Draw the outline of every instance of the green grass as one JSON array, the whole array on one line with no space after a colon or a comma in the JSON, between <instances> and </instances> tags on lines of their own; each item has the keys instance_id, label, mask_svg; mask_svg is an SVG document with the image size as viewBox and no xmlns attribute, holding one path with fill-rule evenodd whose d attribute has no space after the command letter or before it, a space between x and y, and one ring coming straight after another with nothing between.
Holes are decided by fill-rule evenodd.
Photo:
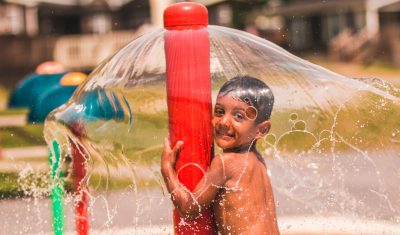
<instances>
[{"instance_id":1,"label":"green grass","mask_svg":"<svg viewBox=\"0 0 400 235\"><path fill-rule=\"evenodd\" d=\"M138 164L143 165L147 165L158 164L160 161L160 157L163 151L163 146L164 145L160 144L141 150L131 149L128 150L126 156L132 161Z\"/></svg>"},{"instance_id":2,"label":"green grass","mask_svg":"<svg viewBox=\"0 0 400 235\"><path fill-rule=\"evenodd\" d=\"M2 172L0 174L0 199L11 198L22 196L23 196L23 192L21 188L19 188L18 183L18 173Z\"/></svg>"},{"instance_id":3,"label":"green grass","mask_svg":"<svg viewBox=\"0 0 400 235\"><path fill-rule=\"evenodd\" d=\"M7 148L22 147L31 146L44 145L46 144L44 140L43 133L43 124L30 124L23 127L9 127L0 129L0 135L1 141L0 143L2 148Z\"/></svg>"},{"instance_id":4,"label":"green grass","mask_svg":"<svg viewBox=\"0 0 400 235\"><path fill-rule=\"evenodd\" d=\"M95 143L96 150L100 153L102 152L111 145L113 146L113 150L111 154L117 156L121 150L122 146L123 146L124 155L130 160L136 163L143 164L149 164L158 159L162 151L162 146L164 138L168 135L168 131L167 112L160 112L162 113L150 114L139 114L134 117L132 127L125 123L110 122L109 128L101 128L104 122L94 123L90 125L88 133L90 137Z\"/></svg>"},{"instance_id":5,"label":"green grass","mask_svg":"<svg viewBox=\"0 0 400 235\"><path fill-rule=\"evenodd\" d=\"M400 70L400 69L392 64L389 63L384 61L375 61L374 63L370 64L364 64L363 67L368 71L382 73L398 73Z\"/></svg>"},{"instance_id":6,"label":"green grass","mask_svg":"<svg viewBox=\"0 0 400 235\"><path fill-rule=\"evenodd\" d=\"M22 177L16 172L0 172L0 199L31 196L35 195L40 196L47 196L49 191L48 188L49 182L48 173L32 173L25 175Z\"/></svg>"},{"instance_id":7,"label":"green grass","mask_svg":"<svg viewBox=\"0 0 400 235\"><path fill-rule=\"evenodd\" d=\"M29 110L25 108L21 108L19 109L10 109L0 110L0 116L19 115L28 115L29 111Z\"/></svg>"},{"instance_id":8,"label":"green grass","mask_svg":"<svg viewBox=\"0 0 400 235\"><path fill-rule=\"evenodd\" d=\"M323 152L330 152L335 145L334 151L353 151L350 146L365 150L373 150L397 146L395 141L400 142L400 134L393 135L397 129L400 133L400 106L386 100L382 103L382 98L371 94L361 94L360 98L355 98L345 105L338 112L334 123L334 117L318 110L311 111L303 109L286 111L277 109L273 113L271 134L264 139L258 142L259 149L264 150L274 145L278 150L291 153L312 151ZM106 163L111 166L119 164L122 156L126 157L130 162L140 166L158 165L163 148L163 139L168 135L168 116L166 111L137 112L133 109L134 114L132 126L127 123L112 121L99 121L88 124L87 134L96 150ZM19 128L1 128L1 143L3 147L17 147L44 144L43 135L43 125L37 124ZM94 190L102 191L132 187L132 180L127 178L119 179L112 178L108 181L94 172L90 180L90 187ZM21 193L15 185L15 175L0 175L0 185L4 185L4 195L17 195ZM152 179L138 179L137 187L156 187L159 183ZM160 98L159 94L155 91L147 95L156 101ZM141 96L137 95L137 102L145 102ZM71 190L71 183L65 186Z\"/></svg>"},{"instance_id":9,"label":"green grass","mask_svg":"<svg viewBox=\"0 0 400 235\"><path fill-rule=\"evenodd\" d=\"M8 103L8 99L10 92L9 90L4 87L0 85L0 111L6 109L7 103Z\"/></svg>"},{"instance_id":10,"label":"green grass","mask_svg":"<svg viewBox=\"0 0 400 235\"><path fill-rule=\"evenodd\" d=\"M336 110L331 114L318 110L310 110L302 109L286 111L282 110L273 111L271 133L267 139L259 141L258 146L261 150L267 149L273 144L277 150L291 153L313 151L319 152L342 151L352 151L356 148L364 150L375 150L385 148L396 147L396 139L400 142L400 134L393 136L394 131L400 130L400 115L400 106L371 93L360 93L359 97L355 97ZM162 150L163 138L167 136L167 113L162 112L158 113L139 113L134 117L132 130L128 132L129 126L125 124L110 124L109 128L100 133L97 129L98 126L93 126L93 136L98 141L99 153L105 143L113 143L115 148L123 149L125 157L137 164L146 165L158 163ZM273 135L275 136L273 142L269 138Z\"/></svg>"},{"instance_id":11,"label":"green grass","mask_svg":"<svg viewBox=\"0 0 400 235\"><path fill-rule=\"evenodd\" d=\"M102 191L115 190L130 188L135 188L133 187L142 188L147 187L155 188L159 186L159 183L154 179L136 179L134 182L132 179L126 178L123 179L119 178L118 179L114 178L107 178L103 176L101 176L97 174L94 174L90 176L89 185L89 187L93 190L100 192Z\"/></svg>"},{"instance_id":12,"label":"green grass","mask_svg":"<svg viewBox=\"0 0 400 235\"><path fill-rule=\"evenodd\" d=\"M321 112L315 112L303 110L296 110L285 112L274 112L271 121L272 125L271 134L267 138L258 145L261 149L267 148L272 144L279 150L287 152L298 152L311 150L319 152L323 152L332 151L331 147L335 147L334 151L348 151L355 147L362 150L378 150L384 148L389 148L398 147L400 141L400 105L396 104L391 101L385 100L376 95L372 95L367 93L362 93L359 97L348 102L342 108L337 110L336 116L332 115L325 115Z\"/></svg>"}]
</instances>

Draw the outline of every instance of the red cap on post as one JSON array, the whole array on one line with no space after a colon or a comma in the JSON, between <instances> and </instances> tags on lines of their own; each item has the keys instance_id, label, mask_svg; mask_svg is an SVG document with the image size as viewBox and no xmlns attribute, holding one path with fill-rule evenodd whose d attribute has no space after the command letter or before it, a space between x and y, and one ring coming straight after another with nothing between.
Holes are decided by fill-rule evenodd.
<instances>
[{"instance_id":1,"label":"red cap on post","mask_svg":"<svg viewBox=\"0 0 400 235\"><path fill-rule=\"evenodd\" d=\"M176 29L174 30L194 29L206 27L208 24L208 12L205 6L201 4L192 2L180 2L182 3L177 3L170 6L164 11L164 28L171 30Z\"/></svg>"}]
</instances>

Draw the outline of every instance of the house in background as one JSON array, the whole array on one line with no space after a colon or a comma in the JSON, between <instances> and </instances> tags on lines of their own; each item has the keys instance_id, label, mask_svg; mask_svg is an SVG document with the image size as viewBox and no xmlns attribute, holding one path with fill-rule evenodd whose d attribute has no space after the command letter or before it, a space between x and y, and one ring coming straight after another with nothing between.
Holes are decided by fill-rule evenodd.
<instances>
[{"instance_id":1,"label":"house in background","mask_svg":"<svg viewBox=\"0 0 400 235\"><path fill-rule=\"evenodd\" d=\"M150 4L148 0L83 0L79 1L73 0L4 0L0 2L0 35L24 35L28 36L47 35L81 34L86 33L106 33L115 30L134 30L144 23L150 23L151 18L150 13Z\"/></svg>"},{"instance_id":2,"label":"house in background","mask_svg":"<svg viewBox=\"0 0 400 235\"><path fill-rule=\"evenodd\" d=\"M263 9L258 11L254 19L255 24L263 30L277 31L284 36L285 40L282 45L292 51L329 50L343 50L347 53L365 55L365 58L373 54L372 46L378 51L400 67L400 59L395 58L400 51L400 0L323 0L288 0L284 1L274 0L270 0L269 4Z\"/></svg>"},{"instance_id":3,"label":"house in background","mask_svg":"<svg viewBox=\"0 0 400 235\"><path fill-rule=\"evenodd\" d=\"M151 23L162 28L162 17L156 15L161 13L165 7L174 2L181 2L172 0L1 0L0 5L0 26L6 29L0 29L0 35L26 35L30 36L41 35L56 35L90 33L104 33L116 30L133 30L145 23ZM191 0L203 4L208 8L209 14L209 23L211 24L243 29L247 24L248 15L255 9L262 7L269 0Z\"/></svg>"},{"instance_id":4,"label":"house in background","mask_svg":"<svg viewBox=\"0 0 400 235\"><path fill-rule=\"evenodd\" d=\"M43 61L58 59L68 68L76 70L87 70L96 65L100 60L136 37L140 33L144 33L142 25L150 24L162 26L162 10L173 1L170 0L49 0L0 0L0 48L2 48L2 58L9 58L5 60L0 60L0 69L3 75L9 77L7 73L18 73L12 77L21 77ZM95 58L98 54L102 58ZM88 55L92 55L89 61ZM16 80L10 83L15 84Z\"/></svg>"},{"instance_id":5,"label":"house in background","mask_svg":"<svg viewBox=\"0 0 400 235\"><path fill-rule=\"evenodd\" d=\"M400 27L400 21L395 19L400 13L400 0L327 0L323 1L319 0L291 0L289 1L274 1L275 5L267 7L263 9L263 14L267 17L266 21L275 17L281 17L285 23L284 23L287 33L288 43L290 47L296 50L308 49L314 47L327 46L330 40L345 29L349 29L353 32L364 30L371 34L375 34L382 30L389 23L395 23ZM393 19L398 22L392 22Z\"/></svg>"},{"instance_id":6,"label":"house in background","mask_svg":"<svg viewBox=\"0 0 400 235\"><path fill-rule=\"evenodd\" d=\"M252 18L249 17L255 10L263 7L269 0L245 0L247 1L239 0L194 0L194 2L198 2L205 5L208 8L209 22L210 25L217 25L239 29L244 30L253 23L248 20Z\"/></svg>"},{"instance_id":7,"label":"house in background","mask_svg":"<svg viewBox=\"0 0 400 235\"><path fill-rule=\"evenodd\" d=\"M89 69L109 53L137 36L134 32L140 29L142 25L150 24L156 27L162 27L162 11L168 5L179 0L169 0L0 0L0 45L3 57L9 59L0 61L0 70L19 71L24 74L38 64L45 60L57 59L72 69ZM209 23L245 30L268 39L293 52L310 51L325 51L347 60L363 60L377 57L374 53L378 52L400 67L400 0L255 0L192 0L207 5L209 13ZM94 58L96 54L102 55L98 58Z\"/></svg>"},{"instance_id":8,"label":"house in background","mask_svg":"<svg viewBox=\"0 0 400 235\"><path fill-rule=\"evenodd\" d=\"M32 70L34 66L45 60L56 59L70 69L87 70L95 65L114 50L125 44L137 36L134 32L138 30L143 32L141 26L148 24L154 27L162 27L162 12L169 4L180 1L166 0L1 0L0 5L0 28L0 46L5 49L2 54L11 60L0 62L0 68ZM203 0L197 1L206 5L209 11L210 23L230 27L242 29L246 26L246 15L255 8L264 4L268 0L251 0L247 1L233 0Z\"/></svg>"}]
</instances>

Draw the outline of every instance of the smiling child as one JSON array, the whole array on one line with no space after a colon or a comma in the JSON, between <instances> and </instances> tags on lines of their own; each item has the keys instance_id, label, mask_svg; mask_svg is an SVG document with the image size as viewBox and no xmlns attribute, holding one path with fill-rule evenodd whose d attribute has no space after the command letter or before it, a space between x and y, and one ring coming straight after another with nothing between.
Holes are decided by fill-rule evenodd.
<instances>
[{"instance_id":1,"label":"smiling child","mask_svg":"<svg viewBox=\"0 0 400 235\"><path fill-rule=\"evenodd\" d=\"M206 209L212 207L217 234L279 234L277 223L273 194L265 162L256 148L256 141L267 134L271 125L269 121L274 101L271 89L264 82L249 76L234 77L225 83L220 90L217 98L212 121L215 142L224 152L214 157L204 176L192 193L179 182L175 168L179 152L184 145L183 141L178 141L172 149L167 137L165 141L161 164L161 171L172 200L176 208L183 217L194 218Z\"/></svg>"}]
</instances>

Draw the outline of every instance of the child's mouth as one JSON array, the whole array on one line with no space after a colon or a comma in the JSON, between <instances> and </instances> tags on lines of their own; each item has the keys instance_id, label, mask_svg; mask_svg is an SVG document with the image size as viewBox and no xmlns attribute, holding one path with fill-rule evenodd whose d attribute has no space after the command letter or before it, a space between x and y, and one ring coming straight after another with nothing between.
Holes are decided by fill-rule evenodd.
<instances>
[{"instance_id":1,"label":"child's mouth","mask_svg":"<svg viewBox=\"0 0 400 235\"><path fill-rule=\"evenodd\" d=\"M235 137L235 135L222 130L216 130L216 136L220 138L226 139L230 139Z\"/></svg>"}]
</instances>

